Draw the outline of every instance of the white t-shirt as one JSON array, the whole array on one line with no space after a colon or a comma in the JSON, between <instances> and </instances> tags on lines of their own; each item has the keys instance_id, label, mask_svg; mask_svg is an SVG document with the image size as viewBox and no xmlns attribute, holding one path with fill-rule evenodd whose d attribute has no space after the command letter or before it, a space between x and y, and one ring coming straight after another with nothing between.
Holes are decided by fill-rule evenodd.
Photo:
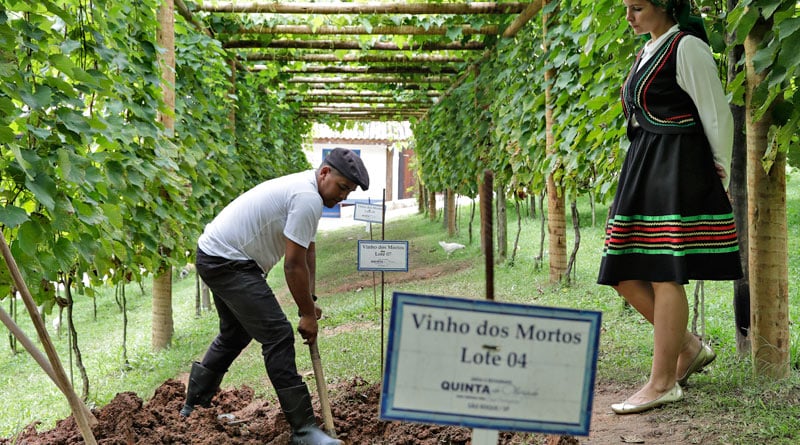
<instances>
[{"instance_id":1,"label":"white t-shirt","mask_svg":"<svg viewBox=\"0 0 800 445\"><path fill-rule=\"evenodd\" d=\"M308 170L263 182L239 196L224 208L205 228L198 241L199 248L207 254L234 260L254 260L266 274L284 256L286 238L306 248L314 241L318 225L322 212L323 202L318 190L315 170Z\"/></svg>"},{"instance_id":2,"label":"white t-shirt","mask_svg":"<svg viewBox=\"0 0 800 445\"><path fill-rule=\"evenodd\" d=\"M729 183L733 141L733 117L719 77L718 70L709 46L699 38L690 35L678 42L676 79L679 86L689 94L696 106L704 131L712 150L715 162L724 167L727 176L721 181L727 190ZM670 36L679 30L677 24L659 38L647 42L642 55L640 68Z\"/></svg>"}]
</instances>

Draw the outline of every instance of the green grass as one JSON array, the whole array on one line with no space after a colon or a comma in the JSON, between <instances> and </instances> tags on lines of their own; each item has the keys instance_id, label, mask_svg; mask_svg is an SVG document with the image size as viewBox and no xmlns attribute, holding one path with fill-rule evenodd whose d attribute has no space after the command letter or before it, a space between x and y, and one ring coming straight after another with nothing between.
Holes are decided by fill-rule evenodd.
<instances>
[{"instance_id":1,"label":"green grass","mask_svg":"<svg viewBox=\"0 0 800 445\"><path fill-rule=\"evenodd\" d=\"M328 381L346 380L358 376L372 383L381 380L381 320L388 330L392 291L484 299L484 268L479 246L478 223L474 225L471 245L468 231L469 207L460 209L458 235L449 240L440 218L433 222L424 214L387 222L385 239L409 241L409 273L385 272L385 285L381 286L380 273L374 274L377 286L373 287L373 273L356 271L356 242L369 236L361 226L318 234L317 293L327 316L321 322L320 349ZM789 236L789 287L793 372L789 378L775 382L753 376L749 357L739 357L735 346L731 283L705 283L705 333L713 342L719 358L707 373L692 378L692 415L704 419L719 443L742 444L760 443L787 444L800 442L800 330L796 321L800 315L800 290L796 285L800 276L800 173L788 176L787 205ZM154 354L150 349L150 290L147 282L143 294L136 284L126 287L129 308L128 367L122 360L122 316L114 300L114 289L101 289L97 299L98 319L92 319L92 299L76 295L76 321L82 353L91 383L89 404L103 406L119 392L134 391L146 400L163 381L189 371L191 361L200 358L217 331L217 318L213 311L194 317L194 276L173 282L175 333L171 349ZM549 285L547 266L537 269L536 256L539 250L539 219L524 218L519 250L512 266L507 261L495 267L495 297L498 301L603 311L597 381L639 385L648 376L652 353L652 328L608 287L594 284L604 236L600 225L606 208L597 208L598 225L591 228L588 205L581 203L581 246L571 287ZM53 428L56 420L70 415L66 401L26 352L11 354L7 339L0 347L0 437L10 436L31 422L41 420L41 429ZM258 343L249 345L225 377L224 386L251 386L259 397L275 397L266 377ZM269 281L292 319L296 311L284 283L280 264L270 274ZM299 371L307 375L312 371L308 352L298 338L296 345ZM468 246L448 257L437 244L441 240L456 241ZM65 366L70 370L66 333L55 339ZM509 207L509 241L516 237L517 218ZM18 322L30 336L34 332L23 313ZM686 287L692 307L695 282ZM75 383L80 391L81 383L75 370ZM8 298L0 303L8 310ZM574 238L568 229L569 243Z\"/></svg>"}]
</instances>

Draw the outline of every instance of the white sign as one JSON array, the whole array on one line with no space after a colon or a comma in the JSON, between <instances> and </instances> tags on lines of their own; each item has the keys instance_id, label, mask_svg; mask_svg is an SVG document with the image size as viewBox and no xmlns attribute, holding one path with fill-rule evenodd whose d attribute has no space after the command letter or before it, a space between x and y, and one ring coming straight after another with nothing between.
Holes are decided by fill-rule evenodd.
<instances>
[{"instance_id":1,"label":"white sign","mask_svg":"<svg viewBox=\"0 0 800 445\"><path fill-rule=\"evenodd\" d=\"M408 272L408 241L378 241L358 240L358 265L357 269L360 271L397 271Z\"/></svg>"},{"instance_id":2,"label":"white sign","mask_svg":"<svg viewBox=\"0 0 800 445\"><path fill-rule=\"evenodd\" d=\"M559 433L588 436L598 349L601 313L597 312L409 294L395 292L393 298L386 364L382 388L380 415L382 419L465 426L475 428L506 431L532 431L553 434Z\"/></svg>"},{"instance_id":3,"label":"white sign","mask_svg":"<svg viewBox=\"0 0 800 445\"><path fill-rule=\"evenodd\" d=\"M358 202L355 204L354 219L356 220L374 223L383 223L383 204L367 204Z\"/></svg>"}]
</instances>

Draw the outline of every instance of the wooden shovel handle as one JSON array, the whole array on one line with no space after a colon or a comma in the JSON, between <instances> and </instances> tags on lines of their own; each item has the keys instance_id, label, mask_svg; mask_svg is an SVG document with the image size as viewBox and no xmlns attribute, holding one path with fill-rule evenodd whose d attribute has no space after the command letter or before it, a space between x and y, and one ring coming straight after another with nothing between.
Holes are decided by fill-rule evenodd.
<instances>
[{"instance_id":1,"label":"wooden shovel handle","mask_svg":"<svg viewBox=\"0 0 800 445\"><path fill-rule=\"evenodd\" d=\"M316 383L319 396L324 426L326 433L334 439L336 436L327 388L323 372L317 340L309 345L312 365L315 376Z\"/></svg>"}]
</instances>

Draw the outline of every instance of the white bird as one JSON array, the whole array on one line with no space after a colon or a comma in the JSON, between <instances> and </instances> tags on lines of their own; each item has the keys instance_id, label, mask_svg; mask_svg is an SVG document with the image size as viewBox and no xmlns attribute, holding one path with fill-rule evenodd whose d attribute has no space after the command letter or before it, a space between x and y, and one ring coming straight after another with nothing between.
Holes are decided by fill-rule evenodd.
<instances>
[{"instance_id":1,"label":"white bird","mask_svg":"<svg viewBox=\"0 0 800 445\"><path fill-rule=\"evenodd\" d=\"M195 270L195 265L192 263L188 263L180 270L179 274L179 278L182 279L186 278L189 274Z\"/></svg>"},{"instance_id":2,"label":"white bird","mask_svg":"<svg viewBox=\"0 0 800 445\"><path fill-rule=\"evenodd\" d=\"M444 241L440 241L439 244L444 250L447 254L448 256L453 252L459 249L466 247L462 244L456 243L448 243Z\"/></svg>"}]
</instances>

